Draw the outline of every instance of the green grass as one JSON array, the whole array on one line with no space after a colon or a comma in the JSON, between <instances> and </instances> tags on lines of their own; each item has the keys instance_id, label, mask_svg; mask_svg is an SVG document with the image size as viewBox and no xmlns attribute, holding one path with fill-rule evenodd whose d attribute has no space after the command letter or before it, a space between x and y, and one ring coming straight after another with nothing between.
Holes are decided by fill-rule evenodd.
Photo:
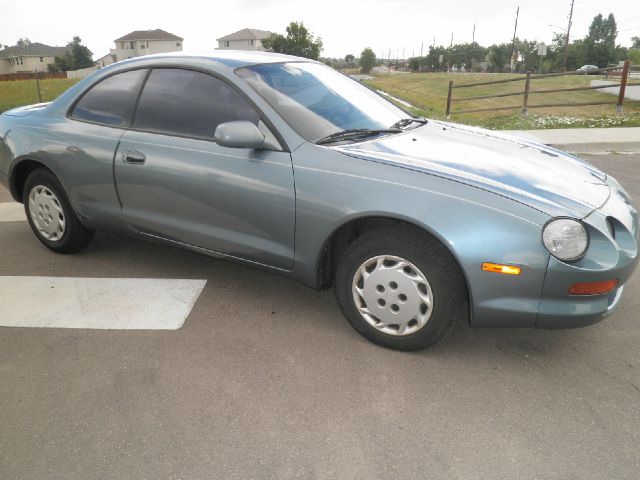
<instances>
[{"instance_id":1,"label":"green grass","mask_svg":"<svg viewBox=\"0 0 640 480\"><path fill-rule=\"evenodd\" d=\"M528 116L521 115L518 110L464 114L452 114L451 121L482 126L493 129L525 129L597 127L640 126L640 103L625 105L625 115L616 115L614 105L578 107L558 107L530 110ZM414 113L431 118L444 119L446 100L449 80L454 80L455 84L459 84L518 77L510 74L465 74L431 73L417 74L408 73L404 74L380 75L368 83L373 87L389 93L414 105ZM20 106L38 103L36 80L18 81L0 82L0 112ZM529 104L544 103L567 103L605 100L614 102L615 96L595 91L580 91L545 94L530 94ZM454 90L454 98L523 91L524 81ZM568 88L578 86L588 86L593 76L568 76L536 80L531 82L531 89ZM453 102L453 110L502 106L521 106L522 96L491 99ZM78 79L48 79L39 81L43 103L52 100L76 83Z\"/></svg>"},{"instance_id":2,"label":"green grass","mask_svg":"<svg viewBox=\"0 0 640 480\"><path fill-rule=\"evenodd\" d=\"M18 81L4 81L0 82L0 112L20 106L39 103L36 80L20 80ZM73 85L78 82L78 79L45 79L40 81L40 87L42 102L50 101L54 99Z\"/></svg>"},{"instance_id":3,"label":"green grass","mask_svg":"<svg viewBox=\"0 0 640 480\"><path fill-rule=\"evenodd\" d=\"M502 93L522 92L524 88L524 81L493 85L454 89L454 99L451 120L456 122L482 126L495 129L523 129L634 126L640 126L640 103L625 105L625 115L615 115L615 105L589 106L565 106L529 110L529 115L521 115L519 109L490 112L455 114L455 110L511 106L520 107L523 100L522 95L488 99L463 101L464 98ZM400 98L414 105L415 113L432 118L441 119L445 118L446 102L449 80L453 80L455 85L520 77L524 76L505 74L468 74L428 73L420 74L409 73L403 74L382 75L369 82L370 86ZM591 90L572 92L563 92L544 94L530 94L529 104L565 104L595 101L616 101L616 96ZM588 86L595 76L566 76L535 80L531 80L531 90Z\"/></svg>"}]
</instances>

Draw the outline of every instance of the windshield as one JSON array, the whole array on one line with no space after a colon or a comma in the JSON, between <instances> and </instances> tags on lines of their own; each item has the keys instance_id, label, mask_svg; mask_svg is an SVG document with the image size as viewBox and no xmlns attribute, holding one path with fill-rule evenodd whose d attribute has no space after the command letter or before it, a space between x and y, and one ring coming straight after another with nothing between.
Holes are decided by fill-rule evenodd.
<instances>
[{"instance_id":1,"label":"windshield","mask_svg":"<svg viewBox=\"0 0 640 480\"><path fill-rule=\"evenodd\" d=\"M355 129L387 129L398 121L409 116L405 112L359 83L325 65L315 63L293 62L291 63L263 64L238 69L236 73L247 81L284 119L293 128L304 138L309 141L315 141L336 132Z\"/></svg>"}]
</instances>

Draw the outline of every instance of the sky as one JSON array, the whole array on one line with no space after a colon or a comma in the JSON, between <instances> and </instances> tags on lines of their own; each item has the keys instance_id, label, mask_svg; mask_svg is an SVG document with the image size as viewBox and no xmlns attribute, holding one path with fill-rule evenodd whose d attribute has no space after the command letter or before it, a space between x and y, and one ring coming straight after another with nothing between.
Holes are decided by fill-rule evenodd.
<instances>
[{"instance_id":1,"label":"sky","mask_svg":"<svg viewBox=\"0 0 640 480\"><path fill-rule=\"evenodd\" d=\"M566 28L571 0L442 0L438 1L424 0L212 0L206 1L184 0L109 0L102 2L91 0L0 0L0 44L13 45L21 37L51 45L64 45L77 34L98 59L114 47L113 40L134 30L161 28L184 38L184 50L202 51L215 49L218 38L246 27L284 33L289 21L302 21L324 44L322 56L338 58L352 53L357 57L364 47L371 47L377 56L408 57L419 54L423 41L425 53L433 42L448 46L452 35L454 43L470 42L476 24L475 40L482 45L512 41L516 10L519 5L518 38L550 43L553 32ZM630 46L632 36L640 36L640 0L575 0L573 23L571 31L572 38L582 38L587 34L589 25L595 15L613 13L618 21L618 44Z\"/></svg>"}]
</instances>

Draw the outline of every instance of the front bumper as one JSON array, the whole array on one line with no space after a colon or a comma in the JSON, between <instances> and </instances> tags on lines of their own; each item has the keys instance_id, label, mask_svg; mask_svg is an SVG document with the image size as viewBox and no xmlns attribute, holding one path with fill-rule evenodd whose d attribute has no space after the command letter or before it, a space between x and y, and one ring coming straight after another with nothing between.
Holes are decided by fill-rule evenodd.
<instances>
[{"instance_id":1,"label":"front bumper","mask_svg":"<svg viewBox=\"0 0 640 480\"><path fill-rule=\"evenodd\" d=\"M585 257L576 262L564 263L551 256L547 269L536 325L542 328L569 328L585 326L598 322L615 311L621 301L625 283L632 275L638 263L638 226L639 216L626 193L615 179L610 178L611 196L605 205L584 219L590 234L591 242ZM567 293L570 286L577 282L598 282L617 279L620 285L609 294L586 296L572 296Z\"/></svg>"}]
</instances>

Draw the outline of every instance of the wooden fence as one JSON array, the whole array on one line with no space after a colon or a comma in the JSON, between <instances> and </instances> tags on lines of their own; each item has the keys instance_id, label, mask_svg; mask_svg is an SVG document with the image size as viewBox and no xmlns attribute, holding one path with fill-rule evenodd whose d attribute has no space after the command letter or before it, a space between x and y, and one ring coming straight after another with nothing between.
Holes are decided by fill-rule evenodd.
<instances>
[{"instance_id":1,"label":"wooden fence","mask_svg":"<svg viewBox=\"0 0 640 480\"><path fill-rule=\"evenodd\" d=\"M49 79L66 79L67 77L66 72L25 72L27 73L0 74L0 81L8 81L29 80L40 79L38 80Z\"/></svg>"},{"instance_id":2,"label":"wooden fence","mask_svg":"<svg viewBox=\"0 0 640 480\"><path fill-rule=\"evenodd\" d=\"M572 72L541 74L533 74L529 72L524 76L516 78L456 85L452 79L449 84L446 108L446 114L447 118L454 114L483 112L505 110L520 110L522 114L527 114L529 109L556 107L588 106L597 105L616 105L616 112L622 113L624 103L638 103L640 100L631 100L625 99L625 90L627 86L640 86L640 82L629 82L629 76L631 69L629 61L625 61L622 67L603 68L590 73L620 74L620 83L603 85L578 87L545 89L531 89L531 82L537 79L565 76L584 75L584 72ZM529 94L540 94L566 92L573 92L583 90L593 90L616 87L620 87L617 100L565 103L529 104ZM524 81L524 90L516 92L458 98L453 98L453 91L457 89L508 83ZM452 104L466 101L508 97L522 96L522 103L518 106L508 106L452 110Z\"/></svg>"}]
</instances>

